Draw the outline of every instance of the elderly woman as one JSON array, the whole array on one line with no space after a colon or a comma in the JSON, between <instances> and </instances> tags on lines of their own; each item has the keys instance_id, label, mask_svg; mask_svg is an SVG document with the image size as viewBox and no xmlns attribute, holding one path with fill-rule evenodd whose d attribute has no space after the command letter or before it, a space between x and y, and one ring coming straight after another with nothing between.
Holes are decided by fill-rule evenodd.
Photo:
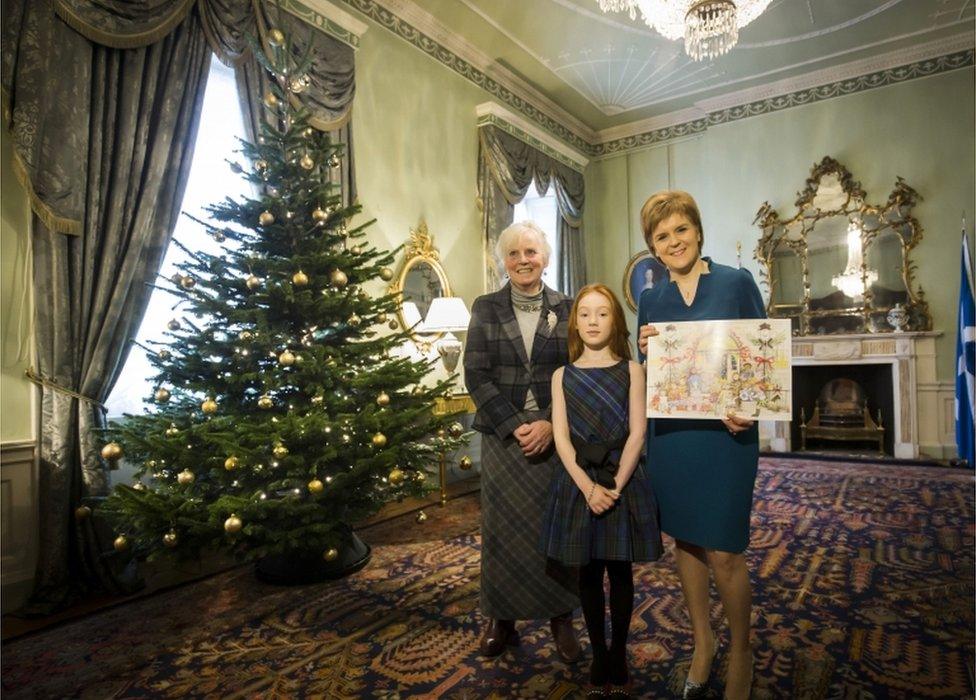
<instances>
[{"instance_id":1,"label":"elderly woman","mask_svg":"<svg viewBox=\"0 0 976 700\"><path fill-rule=\"evenodd\" d=\"M542 274L552 253L542 230L528 221L511 225L502 232L495 250L510 279L499 291L478 297L473 304L464 360L465 382L477 409L473 427L482 433L482 520L481 611L489 620L480 643L481 654L495 657L518 642L515 620L549 619L557 651L565 662L575 662L581 651L573 628L572 613L578 602L575 574L547 560L539 543L550 481L561 462L552 447L552 425L550 420L551 378L554 371L567 362L567 326L572 299L543 285Z\"/></svg>"},{"instance_id":2,"label":"elderly woman","mask_svg":"<svg viewBox=\"0 0 976 700\"><path fill-rule=\"evenodd\" d=\"M707 681L716 650L716 640L710 624L709 578L712 574L729 623L730 639L725 698L748 698L753 667L750 643L751 590L746 558L753 490L758 467L758 431L753 421L730 415L721 421L658 419L648 421L647 456L651 481L659 504L661 530L675 537L677 569L693 631L695 646L683 693L684 698L703 697L707 692ZM731 268L701 256L703 233L700 214L694 199L684 191L662 191L651 196L641 209L641 226L650 251L667 269L666 279L641 293L638 312L639 349L643 358L649 337L658 333L653 325L674 321L764 318L764 303L749 271Z\"/></svg>"}]
</instances>

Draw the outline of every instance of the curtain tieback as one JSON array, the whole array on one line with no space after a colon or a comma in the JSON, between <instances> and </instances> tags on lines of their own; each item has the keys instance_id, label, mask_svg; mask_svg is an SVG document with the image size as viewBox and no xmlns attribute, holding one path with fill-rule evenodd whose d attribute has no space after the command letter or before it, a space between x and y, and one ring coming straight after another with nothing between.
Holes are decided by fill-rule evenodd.
<instances>
[{"instance_id":1,"label":"curtain tieback","mask_svg":"<svg viewBox=\"0 0 976 700\"><path fill-rule=\"evenodd\" d=\"M25 371L25 376L32 382L41 386L86 402L98 407L103 413L107 413L107 408L103 403L61 385L55 381L35 372L32 366Z\"/></svg>"}]
</instances>

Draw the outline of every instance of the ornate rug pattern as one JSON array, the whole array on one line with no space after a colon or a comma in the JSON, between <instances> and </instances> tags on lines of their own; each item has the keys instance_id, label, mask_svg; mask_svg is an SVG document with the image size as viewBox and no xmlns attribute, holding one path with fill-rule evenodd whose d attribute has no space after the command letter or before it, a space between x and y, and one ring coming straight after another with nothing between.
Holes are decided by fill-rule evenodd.
<instances>
[{"instance_id":1,"label":"ornate rug pattern","mask_svg":"<svg viewBox=\"0 0 976 700\"><path fill-rule=\"evenodd\" d=\"M431 518L422 527L401 519L363 532L375 555L367 568L344 581L283 589L257 582L248 566L5 644L2 656L2 690L7 698L413 698L489 699L578 697L589 662L567 667L554 655L546 622L521 623L522 646L490 661L479 657L477 495L426 509ZM763 459L760 468L749 556L754 587L755 698L959 698L973 696L974 632L974 480L972 474L932 468ZM630 650L636 698L672 697L683 682L692 649L671 552L658 563L635 567L636 595ZM720 698L725 659L720 650L712 680L712 696ZM728 636L717 603L712 617L723 641Z\"/></svg>"}]
</instances>

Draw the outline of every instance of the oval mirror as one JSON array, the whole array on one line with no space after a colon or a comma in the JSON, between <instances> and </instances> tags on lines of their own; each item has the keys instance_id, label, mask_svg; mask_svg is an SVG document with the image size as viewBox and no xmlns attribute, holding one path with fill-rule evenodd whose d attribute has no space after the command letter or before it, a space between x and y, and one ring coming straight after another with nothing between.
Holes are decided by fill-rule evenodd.
<instances>
[{"instance_id":1,"label":"oval mirror","mask_svg":"<svg viewBox=\"0 0 976 700\"><path fill-rule=\"evenodd\" d=\"M440 263L438 250L432 246L432 240L425 223L421 222L417 229L410 232L411 240L405 247L405 256L399 272L390 286L390 292L400 294L400 304L398 310L398 322L408 330L425 319L433 299L442 296L452 296L446 273ZM416 329L410 332L412 339L432 342L440 338L443 334L423 334Z\"/></svg>"}]
</instances>

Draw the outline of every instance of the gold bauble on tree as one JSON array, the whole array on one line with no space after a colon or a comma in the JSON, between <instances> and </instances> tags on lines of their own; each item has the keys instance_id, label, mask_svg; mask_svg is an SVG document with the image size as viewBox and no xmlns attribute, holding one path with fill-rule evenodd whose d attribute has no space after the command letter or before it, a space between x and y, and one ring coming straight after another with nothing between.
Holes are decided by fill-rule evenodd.
<instances>
[{"instance_id":1,"label":"gold bauble on tree","mask_svg":"<svg viewBox=\"0 0 976 700\"><path fill-rule=\"evenodd\" d=\"M269 395L265 394L258 398L257 404L259 408L267 410L272 408L274 404L273 401Z\"/></svg>"},{"instance_id":2,"label":"gold bauble on tree","mask_svg":"<svg viewBox=\"0 0 976 700\"><path fill-rule=\"evenodd\" d=\"M307 153L300 158L299 163L300 167L306 170L311 170L315 164L313 159Z\"/></svg>"},{"instance_id":3,"label":"gold bauble on tree","mask_svg":"<svg viewBox=\"0 0 976 700\"><path fill-rule=\"evenodd\" d=\"M315 494L321 493L324 489L324 485L322 481L318 479L314 479L308 482L307 487L310 493Z\"/></svg>"},{"instance_id":4,"label":"gold bauble on tree","mask_svg":"<svg viewBox=\"0 0 976 700\"><path fill-rule=\"evenodd\" d=\"M327 212L322 209L318 207L312 211L311 215L313 220L319 222L324 221L328 216Z\"/></svg>"},{"instance_id":5,"label":"gold bauble on tree","mask_svg":"<svg viewBox=\"0 0 976 700\"><path fill-rule=\"evenodd\" d=\"M249 290L253 290L257 288L261 285L262 281L260 278L253 274L251 274L246 278L245 283Z\"/></svg>"},{"instance_id":6,"label":"gold bauble on tree","mask_svg":"<svg viewBox=\"0 0 976 700\"><path fill-rule=\"evenodd\" d=\"M372 436L371 441L373 446L377 448L382 448L387 444L387 440L386 436L379 432L378 432Z\"/></svg>"},{"instance_id":7,"label":"gold bauble on tree","mask_svg":"<svg viewBox=\"0 0 976 700\"><path fill-rule=\"evenodd\" d=\"M416 518L416 522L421 524L427 521L428 517L426 513L421 509L417 514Z\"/></svg>"},{"instance_id":8,"label":"gold bauble on tree","mask_svg":"<svg viewBox=\"0 0 976 700\"><path fill-rule=\"evenodd\" d=\"M181 325L177 319L171 319L167 324L167 328L171 331L177 331L181 329Z\"/></svg>"},{"instance_id":9,"label":"gold bauble on tree","mask_svg":"<svg viewBox=\"0 0 976 700\"><path fill-rule=\"evenodd\" d=\"M392 330L396 330L400 327L399 326L398 320L394 319L389 321L388 327Z\"/></svg>"},{"instance_id":10,"label":"gold bauble on tree","mask_svg":"<svg viewBox=\"0 0 976 700\"><path fill-rule=\"evenodd\" d=\"M180 485L187 485L193 483L195 479L195 476L193 472L187 469L183 469L177 476L177 480Z\"/></svg>"},{"instance_id":11,"label":"gold bauble on tree","mask_svg":"<svg viewBox=\"0 0 976 700\"><path fill-rule=\"evenodd\" d=\"M285 38L284 33L280 29L276 28L272 28L268 33L268 41L270 45L277 47L283 45Z\"/></svg>"},{"instance_id":12,"label":"gold bauble on tree","mask_svg":"<svg viewBox=\"0 0 976 700\"><path fill-rule=\"evenodd\" d=\"M333 153L329 158L327 162L328 162L329 167L334 168L338 168L341 164L341 160L337 154Z\"/></svg>"},{"instance_id":13,"label":"gold bauble on tree","mask_svg":"<svg viewBox=\"0 0 976 700\"><path fill-rule=\"evenodd\" d=\"M330 282L335 286L340 288L345 286L348 282L348 278L346 274L341 270L338 269L333 271L330 275Z\"/></svg>"},{"instance_id":14,"label":"gold bauble on tree","mask_svg":"<svg viewBox=\"0 0 976 700\"><path fill-rule=\"evenodd\" d=\"M290 350L284 350L278 357L278 361L281 365L286 366L292 366L295 362L295 356Z\"/></svg>"},{"instance_id":15,"label":"gold bauble on tree","mask_svg":"<svg viewBox=\"0 0 976 700\"><path fill-rule=\"evenodd\" d=\"M225 470L231 471L238 468L239 464L239 459L235 456L230 456L225 459L224 466Z\"/></svg>"},{"instance_id":16,"label":"gold bauble on tree","mask_svg":"<svg viewBox=\"0 0 976 700\"><path fill-rule=\"evenodd\" d=\"M387 313L383 312L379 314L378 314L376 318L377 323L386 323L388 319Z\"/></svg>"},{"instance_id":17,"label":"gold bauble on tree","mask_svg":"<svg viewBox=\"0 0 976 700\"><path fill-rule=\"evenodd\" d=\"M376 399L377 405L381 407L385 407L389 405L390 401L390 396L385 392L380 392Z\"/></svg>"},{"instance_id":18,"label":"gold bauble on tree","mask_svg":"<svg viewBox=\"0 0 976 700\"><path fill-rule=\"evenodd\" d=\"M472 460L469 456L465 455L459 461L459 465L460 469L464 470L468 470L472 468L473 464Z\"/></svg>"},{"instance_id":19,"label":"gold bauble on tree","mask_svg":"<svg viewBox=\"0 0 976 700\"><path fill-rule=\"evenodd\" d=\"M181 287L187 290L191 289L196 285L196 280L188 275L181 278L180 283Z\"/></svg>"},{"instance_id":20,"label":"gold bauble on tree","mask_svg":"<svg viewBox=\"0 0 976 700\"><path fill-rule=\"evenodd\" d=\"M266 210L259 215L259 224L266 227L272 225L275 221L275 217L270 211Z\"/></svg>"},{"instance_id":21,"label":"gold bauble on tree","mask_svg":"<svg viewBox=\"0 0 976 700\"><path fill-rule=\"evenodd\" d=\"M175 547L178 543L178 534L172 529L163 535L162 540L165 546L170 548Z\"/></svg>"},{"instance_id":22,"label":"gold bauble on tree","mask_svg":"<svg viewBox=\"0 0 976 700\"><path fill-rule=\"evenodd\" d=\"M235 514L231 514L224 522L224 528L227 533L233 534L239 532L243 526L242 520Z\"/></svg>"},{"instance_id":23,"label":"gold bauble on tree","mask_svg":"<svg viewBox=\"0 0 976 700\"><path fill-rule=\"evenodd\" d=\"M450 435L455 438L459 437L464 433L464 428L462 424L457 422L455 422L450 425L449 430Z\"/></svg>"},{"instance_id":24,"label":"gold bauble on tree","mask_svg":"<svg viewBox=\"0 0 976 700\"><path fill-rule=\"evenodd\" d=\"M179 435L179 430L175 424L171 423L169 427L166 429L165 434L168 437L174 437Z\"/></svg>"},{"instance_id":25,"label":"gold bauble on tree","mask_svg":"<svg viewBox=\"0 0 976 700\"><path fill-rule=\"evenodd\" d=\"M142 492L142 491L146 491L146 485L139 481L137 481L133 483L132 487L134 490Z\"/></svg>"},{"instance_id":26,"label":"gold bauble on tree","mask_svg":"<svg viewBox=\"0 0 976 700\"><path fill-rule=\"evenodd\" d=\"M104 459L112 461L120 459L123 455L123 448L115 441L105 444L101 450L101 455Z\"/></svg>"},{"instance_id":27,"label":"gold bauble on tree","mask_svg":"<svg viewBox=\"0 0 976 700\"><path fill-rule=\"evenodd\" d=\"M166 389L161 387L162 388L157 389L154 396L155 401L160 404L168 402L171 396L170 392Z\"/></svg>"},{"instance_id":28,"label":"gold bauble on tree","mask_svg":"<svg viewBox=\"0 0 976 700\"><path fill-rule=\"evenodd\" d=\"M292 281L294 285L300 287L305 286L309 283L309 279L308 275L301 270L300 270L292 275Z\"/></svg>"},{"instance_id":29,"label":"gold bauble on tree","mask_svg":"<svg viewBox=\"0 0 976 700\"><path fill-rule=\"evenodd\" d=\"M256 171L261 172L265 171L268 167L268 162L262 159L254 161L254 167Z\"/></svg>"},{"instance_id":30,"label":"gold bauble on tree","mask_svg":"<svg viewBox=\"0 0 976 700\"><path fill-rule=\"evenodd\" d=\"M348 325L352 327L358 327L361 323L362 319L356 314L352 314L347 321Z\"/></svg>"},{"instance_id":31,"label":"gold bauble on tree","mask_svg":"<svg viewBox=\"0 0 976 700\"><path fill-rule=\"evenodd\" d=\"M385 281L390 281L393 277L393 270L388 267L381 267L379 273L381 278Z\"/></svg>"},{"instance_id":32,"label":"gold bauble on tree","mask_svg":"<svg viewBox=\"0 0 976 700\"><path fill-rule=\"evenodd\" d=\"M209 415L215 413L218 409L218 405L215 399L209 397L201 403L201 408L202 412Z\"/></svg>"},{"instance_id":33,"label":"gold bauble on tree","mask_svg":"<svg viewBox=\"0 0 976 700\"><path fill-rule=\"evenodd\" d=\"M114 549L118 552L122 552L128 549L129 545L129 541L125 534L121 534L117 536L113 542Z\"/></svg>"},{"instance_id":34,"label":"gold bauble on tree","mask_svg":"<svg viewBox=\"0 0 976 700\"><path fill-rule=\"evenodd\" d=\"M398 468L393 468L388 475L388 479L391 484L396 486L402 484L405 479L405 475L404 471Z\"/></svg>"},{"instance_id":35,"label":"gold bauble on tree","mask_svg":"<svg viewBox=\"0 0 976 700\"><path fill-rule=\"evenodd\" d=\"M281 443L277 443L274 447L272 451L274 457L278 459L282 459L289 454L289 450L285 445Z\"/></svg>"},{"instance_id":36,"label":"gold bauble on tree","mask_svg":"<svg viewBox=\"0 0 976 700\"><path fill-rule=\"evenodd\" d=\"M172 355L170 351L166 349L163 349L158 352L158 356L160 360L166 361L170 359Z\"/></svg>"},{"instance_id":37,"label":"gold bauble on tree","mask_svg":"<svg viewBox=\"0 0 976 700\"><path fill-rule=\"evenodd\" d=\"M83 521L90 517L92 513L92 511L90 507L86 505L81 505L75 509L74 514L76 521Z\"/></svg>"},{"instance_id":38,"label":"gold bauble on tree","mask_svg":"<svg viewBox=\"0 0 976 700\"><path fill-rule=\"evenodd\" d=\"M264 102L267 107L272 108L276 107L279 101L276 95L270 91L264 95Z\"/></svg>"},{"instance_id":39,"label":"gold bauble on tree","mask_svg":"<svg viewBox=\"0 0 976 700\"><path fill-rule=\"evenodd\" d=\"M320 394L317 394L311 397L310 402L313 405L318 406L322 404L324 400L324 396Z\"/></svg>"},{"instance_id":40,"label":"gold bauble on tree","mask_svg":"<svg viewBox=\"0 0 976 700\"><path fill-rule=\"evenodd\" d=\"M323 553L323 557L325 561L330 562L337 560L339 554L337 549L333 548L329 548Z\"/></svg>"}]
</instances>

